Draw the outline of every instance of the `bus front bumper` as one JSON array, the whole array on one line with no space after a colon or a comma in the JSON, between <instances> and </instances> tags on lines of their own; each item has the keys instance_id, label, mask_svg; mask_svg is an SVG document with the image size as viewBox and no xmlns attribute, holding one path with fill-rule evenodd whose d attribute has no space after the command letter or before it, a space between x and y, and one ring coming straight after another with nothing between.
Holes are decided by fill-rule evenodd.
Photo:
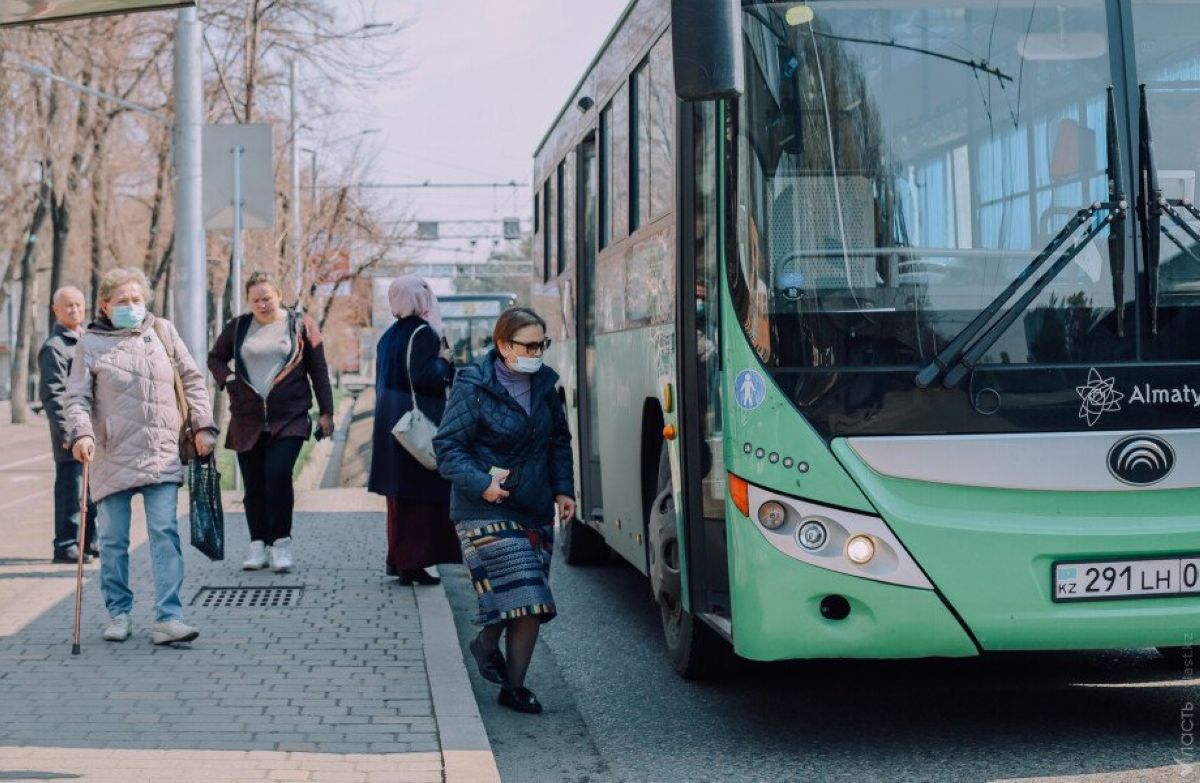
<instances>
[{"instance_id":1,"label":"bus front bumper","mask_svg":"<svg viewBox=\"0 0 1200 783\"><path fill-rule=\"evenodd\" d=\"M1200 550L1200 489L1088 492L1028 491L955 486L886 477L872 471L847 448L834 450L889 526L984 650L1073 650L1187 646L1200 638L1200 594L1082 601L1054 601L1052 572L1055 563L1180 557Z\"/></svg>"}]
</instances>

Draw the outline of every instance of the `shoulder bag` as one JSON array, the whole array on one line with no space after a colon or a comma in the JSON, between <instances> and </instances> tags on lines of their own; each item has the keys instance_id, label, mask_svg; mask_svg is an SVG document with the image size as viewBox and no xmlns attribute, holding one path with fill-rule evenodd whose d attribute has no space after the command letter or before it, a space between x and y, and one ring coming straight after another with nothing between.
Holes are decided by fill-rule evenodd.
<instances>
[{"instance_id":1,"label":"shoulder bag","mask_svg":"<svg viewBox=\"0 0 1200 783\"><path fill-rule=\"evenodd\" d=\"M402 415L393 427L391 431L401 446L407 451L424 467L429 470L437 470L437 460L432 441L438 427L429 418L422 413L417 405L417 399L411 376L411 359L412 347L419 332L428 326L422 323L410 336L406 352L406 370L408 377L412 402L412 409Z\"/></svg>"},{"instance_id":2,"label":"shoulder bag","mask_svg":"<svg viewBox=\"0 0 1200 783\"><path fill-rule=\"evenodd\" d=\"M195 445L195 436L190 419L190 408L187 402L182 380L178 367L177 359L172 341L161 319L155 319L152 325L153 329L163 346L172 365L176 405L181 417L181 427L178 439L181 462L185 465L197 457Z\"/></svg>"}]
</instances>

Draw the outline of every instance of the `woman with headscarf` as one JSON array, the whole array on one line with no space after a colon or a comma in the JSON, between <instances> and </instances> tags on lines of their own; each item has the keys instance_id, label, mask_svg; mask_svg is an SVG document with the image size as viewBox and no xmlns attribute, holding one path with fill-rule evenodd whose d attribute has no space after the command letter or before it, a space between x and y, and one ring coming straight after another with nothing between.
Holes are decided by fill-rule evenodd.
<instances>
[{"instance_id":1,"label":"woman with headscarf","mask_svg":"<svg viewBox=\"0 0 1200 783\"><path fill-rule=\"evenodd\" d=\"M388 291L391 312L397 320L381 337L377 347L376 374L376 399L369 490L387 498L387 574L399 576L401 585L433 585L441 581L425 569L432 564L461 562L461 551L455 527L449 520L450 483L433 470L426 469L400 445L391 432L397 421L415 405L436 424L440 423L446 404L446 393L455 373L443 340L443 327L436 299L426 281L412 274L395 278Z\"/></svg>"}]
</instances>

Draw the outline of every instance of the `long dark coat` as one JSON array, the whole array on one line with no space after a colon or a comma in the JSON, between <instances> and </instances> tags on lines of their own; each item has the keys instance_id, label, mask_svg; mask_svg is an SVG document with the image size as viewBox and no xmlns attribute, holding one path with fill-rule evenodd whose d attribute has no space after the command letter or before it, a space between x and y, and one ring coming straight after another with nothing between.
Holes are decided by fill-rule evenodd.
<instances>
[{"instance_id":1,"label":"long dark coat","mask_svg":"<svg viewBox=\"0 0 1200 783\"><path fill-rule=\"evenodd\" d=\"M405 366L406 352L410 340L417 327L428 324L420 317L412 316L396 321L380 338L377 348L376 371L376 405L374 422L372 457L368 489L377 494L425 503L449 503L450 484L435 471L427 470L399 444L391 433L392 427L412 406L408 373ZM454 376L454 366L438 356L441 341L430 327L418 332L412 351L412 384L415 389L420 410L435 423L440 423L446 406L446 391Z\"/></svg>"},{"instance_id":2,"label":"long dark coat","mask_svg":"<svg viewBox=\"0 0 1200 783\"><path fill-rule=\"evenodd\" d=\"M450 516L455 521L504 519L536 527L553 521L556 494L574 498L573 464L570 433L564 407L556 390L557 374L546 365L531 376L531 410L527 413L495 377L496 352L493 348L479 362L464 368L452 392L445 418L434 441L441 473L453 482ZM513 477L504 485L511 495L496 505L481 498L492 481L488 471L493 467L513 470Z\"/></svg>"}]
</instances>

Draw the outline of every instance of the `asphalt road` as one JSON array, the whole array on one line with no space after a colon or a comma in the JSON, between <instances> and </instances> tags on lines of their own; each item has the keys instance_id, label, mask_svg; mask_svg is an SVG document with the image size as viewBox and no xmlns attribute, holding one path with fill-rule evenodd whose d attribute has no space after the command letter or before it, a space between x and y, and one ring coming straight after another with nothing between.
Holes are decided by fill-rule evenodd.
<instances>
[{"instance_id":1,"label":"asphalt road","mask_svg":"<svg viewBox=\"0 0 1200 783\"><path fill-rule=\"evenodd\" d=\"M690 684L674 675L663 654L658 616L644 577L623 563L587 568L568 567L559 556L551 573L560 616L545 627L528 681L548 710L541 716L520 716L494 704L496 689L469 667L502 775L506 781L605 783L623 781L756 781L987 781L1021 779L1103 782L1148 781L1200 783L1200 752L1185 729L1188 704L1200 705L1200 679L1151 651L1074 654L1010 654L963 661L738 663L720 681ZM471 634L475 600L462 567L441 567L464 647Z\"/></svg>"}]
</instances>

